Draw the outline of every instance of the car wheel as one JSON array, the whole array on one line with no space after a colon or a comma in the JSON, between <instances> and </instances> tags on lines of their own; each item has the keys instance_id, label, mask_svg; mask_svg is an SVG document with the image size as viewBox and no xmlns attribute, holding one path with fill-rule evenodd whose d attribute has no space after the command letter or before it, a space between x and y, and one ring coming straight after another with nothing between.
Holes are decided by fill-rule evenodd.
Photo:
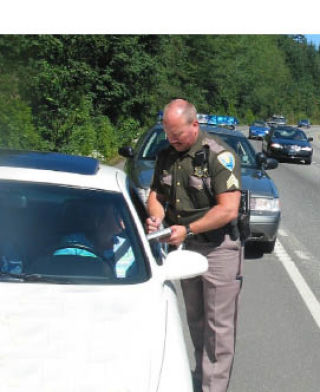
<instances>
[{"instance_id":1,"label":"car wheel","mask_svg":"<svg viewBox=\"0 0 320 392\"><path fill-rule=\"evenodd\" d=\"M310 158L306 159L305 158L305 163L306 165L310 165L312 161L312 159Z\"/></svg>"},{"instance_id":2,"label":"car wheel","mask_svg":"<svg viewBox=\"0 0 320 392\"><path fill-rule=\"evenodd\" d=\"M274 249L276 240L272 240L274 241L270 241L262 242L261 245L261 250L265 253L272 253Z\"/></svg>"}]
</instances>

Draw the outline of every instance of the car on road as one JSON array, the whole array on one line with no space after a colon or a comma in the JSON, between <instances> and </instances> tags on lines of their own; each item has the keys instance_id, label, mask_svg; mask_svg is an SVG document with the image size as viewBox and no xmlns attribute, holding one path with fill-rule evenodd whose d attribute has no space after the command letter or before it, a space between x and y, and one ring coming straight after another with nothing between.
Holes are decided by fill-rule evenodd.
<instances>
[{"instance_id":1,"label":"car on road","mask_svg":"<svg viewBox=\"0 0 320 392\"><path fill-rule=\"evenodd\" d=\"M274 114L267 122L269 126L287 125L287 119L282 115L280 115Z\"/></svg>"},{"instance_id":2,"label":"car on road","mask_svg":"<svg viewBox=\"0 0 320 392\"><path fill-rule=\"evenodd\" d=\"M311 127L311 123L309 119L301 119L300 121L299 119L298 126L299 127L304 127L309 128Z\"/></svg>"},{"instance_id":3,"label":"car on road","mask_svg":"<svg viewBox=\"0 0 320 392\"><path fill-rule=\"evenodd\" d=\"M187 278L204 273L208 267L207 260L200 254L184 250L177 250L166 255L160 244L158 232L153 240L144 233L145 208L132 185L123 171L102 164L93 158L41 152L0 150L0 293L2 300L0 306L0 337L3 360L0 371L2 391L15 391L22 390L37 392L47 391L144 392L193 391L191 374L178 309L175 289L171 280ZM105 246L102 251L97 244Z\"/></svg>"},{"instance_id":4,"label":"car on road","mask_svg":"<svg viewBox=\"0 0 320 392\"><path fill-rule=\"evenodd\" d=\"M269 132L270 128L266 122L264 121L254 121L249 127L249 131L248 138L251 139L261 139Z\"/></svg>"},{"instance_id":5,"label":"car on road","mask_svg":"<svg viewBox=\"0 0 320 392\"><path fill-rule=\"evenodd\" d=\"M265 154L270 157L273 157L279 160L294 161L304 161L305 164L311 164L313 152L313 148L310 142L314 139L311 137L307 137L304 131L298 128L286 126L278 126L270 131L268 135L264 139L262 143L262 149Z\"/></svg>"},{"instance_id":6,"label":"car on road","mask_svg":"<svg viewBox=\"0 0 320 392\"><path fill-rule=\"evenodd\" d=\"M275 244L281 215L280 209L279 196L276 186L272 180L267 174L266 170L276 168L278 164L276 160L268 158L260 152L256 153L250 141L239 131L232 130L205 124L200 124L201 129L211 134L218 136L230 145L241 158L242 174L242 182L243 190L250 190L250 226L251 234L247 242L255 242L260 249L266 252L272 252ZM119 153L126 158L125 169L137 188L141 198L145 203L149 193L149 189L154 169L155 161L158 152L169 145L162 124L157 124L140 137L134 150L131 146L125 146L119 149Z\"/></svg>"}]
</instances>

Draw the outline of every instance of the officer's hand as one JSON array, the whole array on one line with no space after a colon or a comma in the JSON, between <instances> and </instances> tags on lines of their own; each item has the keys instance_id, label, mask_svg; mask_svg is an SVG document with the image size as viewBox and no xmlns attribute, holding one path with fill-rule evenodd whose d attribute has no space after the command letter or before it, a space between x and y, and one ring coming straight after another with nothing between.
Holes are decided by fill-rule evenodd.
<instances>
[{"instance_id":1,"label":"officer's hand","mask_svg":"<svg viewBox=\"0 0 320 392\"><path fill-rule=\"evenodd\" d=\"M181 225L172 225L174 226L170 226L170 227L172 231L171 235L166 241L168 244L173 245L178 247L185 239L186 237L186 227Z\"/></svg>"},{"instance_id":2,"label":"officer's hand","mask_svg":"<svg viewBox=\"0 0 320 392\"><path fill-rule=\"evenodd\" d=\"M159 218L157 218L153 216L152 216L146 219L146 230L148 234L156 231L159 230L162 222L163 221Z\"/></svg>"}]
</instances>

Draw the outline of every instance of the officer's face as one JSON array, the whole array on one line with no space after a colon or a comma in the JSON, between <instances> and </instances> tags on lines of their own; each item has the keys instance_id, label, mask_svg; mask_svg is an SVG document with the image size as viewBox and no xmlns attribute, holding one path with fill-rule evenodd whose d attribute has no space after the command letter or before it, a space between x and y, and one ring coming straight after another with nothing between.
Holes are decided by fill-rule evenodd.
<instances>
[{"instance_id":1,"label":"officer's face","mask_svg":"<svg viewBox=\"0 0 320 392\"><path fill-rule=\"evenodd\" d=\"M184 118L180 117L178 118L174 118L168 119L163 122L165 131L167 135L169 142L176 150L180 152L188 150L196 141L198 136L199 125L196 120L191 123L187 123Z\"/></svg>"}]
</instances>

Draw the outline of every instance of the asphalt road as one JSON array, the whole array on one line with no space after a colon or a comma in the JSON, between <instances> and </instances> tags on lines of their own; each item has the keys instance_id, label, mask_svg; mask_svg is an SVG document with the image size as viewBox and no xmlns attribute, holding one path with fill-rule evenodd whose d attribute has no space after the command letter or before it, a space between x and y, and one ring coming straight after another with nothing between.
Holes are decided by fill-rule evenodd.
<instances>
[{"instance_id":1,"label":"asphalt road","mask_svg":"<svg viewBox=\"0 0 320 392\"><path fill-rule=\"evenodd\" d=\"M269 171L279 190L282 213L282 218L276 247L273 254L261 254L253 247L247 247L244 265L244 283L240 299L240 308L235 361L230 385L229 392L320 392L320 243L319 238L320 214L320 127L315 126L306 132L314 138L314 153L313 162L310 166L302 164L288 163L280 163L277 169ZM185 336L188 346L191 369L194 365L193 350L184 316L183 305L181 300L181 312L184 323ZM261 141L252 142L257 151L261 151ZM242 131L247 135L248 127L241 127ZM201 391L195 387L195 392Z\"/></svg>"}]
</instances>

